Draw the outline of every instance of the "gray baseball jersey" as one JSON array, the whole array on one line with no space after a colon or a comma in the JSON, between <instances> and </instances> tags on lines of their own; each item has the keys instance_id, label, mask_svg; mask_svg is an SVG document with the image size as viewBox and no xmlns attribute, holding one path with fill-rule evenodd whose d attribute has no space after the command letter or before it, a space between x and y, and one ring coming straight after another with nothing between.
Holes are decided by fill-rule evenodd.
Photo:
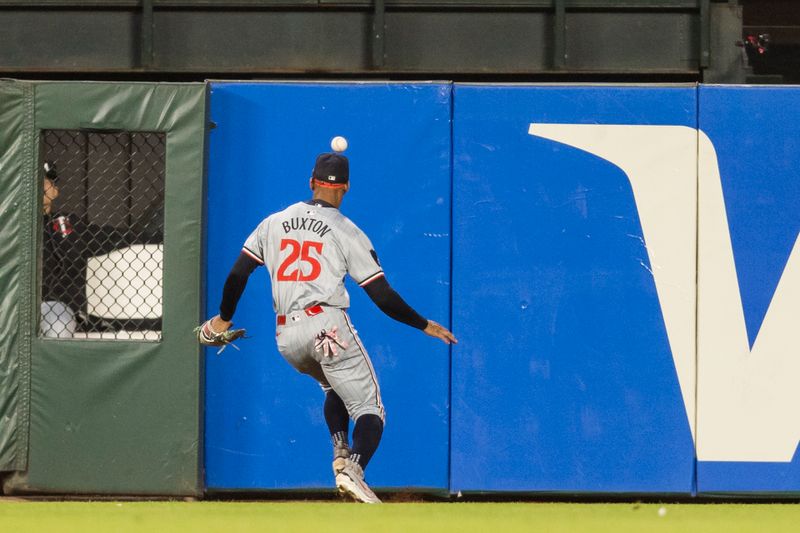
<instances>
[{"instance_id":1,"label":"gray baseball jersey","mask_svg":"<svg viewBox=\"0 0 800 533\"><path fill-rule=\"evenodd\" d=\"M279 314L286 314L320 304L345 309L349 307L349 296L344 285L345 274L349 274L359 285L363 286L384 275L371 243L363 232L337 209L303 202L299 202L264 219L245 242L243 252L267 267L271 280L274 310Z\"/></svg>"},{"instance_id":2,"label":"gray baseball jersey","mask_svg":"<svg viewBox=\"0 0 800 533\"><path fill-rule=\"evenodd\" d=\"M355 420L365 414L373 414L385 419L377 376L367 353L345 310L349 305L349 296L344 286L344 277L348 273L361 287L384 275L370 241L356 225L334 208L300 202L264 219L246 240L243 252L266 267L270 274L274 309L278 315L284 315L285 320L277 325L276 340L280 354L296 369L315 378L324 390L335 390L344 403L350 416ZM326 355L315 348L326 333L336 340L339 349ZM302 311L318 305L324 306L323 311L310 315Z\"/></svg>"}]
</instances>

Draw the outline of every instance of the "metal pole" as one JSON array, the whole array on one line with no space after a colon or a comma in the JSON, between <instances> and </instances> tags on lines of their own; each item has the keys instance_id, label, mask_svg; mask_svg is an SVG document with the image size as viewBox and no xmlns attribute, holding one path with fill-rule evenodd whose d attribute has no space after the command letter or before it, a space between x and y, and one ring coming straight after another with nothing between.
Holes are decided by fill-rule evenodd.
<instances>
[{"instance_id":1,"label":"metal pole","mask_svg":"<svg viewBox=\"0 0 800 533\"><path fill-rule=\"evenodd\" d=\"M700 68L707 68L710 64L710 25L710 0L700 0Z\"/></svg>"},{"instance_id":2,"label":"metal pole","mask_svg":"<svg viewBox=\"0 0 800 533\"><path fill-rule=\"evenodd\" d=\"M560 70L564 68L566 64L566 0L554 0L555 15L553 32L554 31L553 63L555 70Z\"/></svg>"},{"instance_id":3,"label":"metal pole","mask_svg":"<svg viewBox=\"0 0 800 533\"><path fill-rule=\"evenodd\" d=\"M144 69L148 70L152 68L153 62L154 15L153 10L153 0L142 0L141 28L140 37L140 66Z\"/></svg>"},{"instance_id":4,"label":"metal pole","mask_svg":"<svg viewBox=\"0 0 800 533\"><path fill-rule=\"evenodd\" d=\"M372 67L376 69L384 68L385 60L385 0L374 0L373 30L372 35Z\"/></svg>"}]
</instances>

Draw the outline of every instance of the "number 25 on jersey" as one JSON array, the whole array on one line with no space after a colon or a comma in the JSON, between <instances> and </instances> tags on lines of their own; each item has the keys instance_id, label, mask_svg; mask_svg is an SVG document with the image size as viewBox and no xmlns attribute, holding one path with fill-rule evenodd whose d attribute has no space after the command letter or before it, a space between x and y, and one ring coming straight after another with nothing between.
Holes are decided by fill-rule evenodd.
<instances>
[{"instance_id":1,"label":"number 25 on jersey","mask_svg":"<svg viewBox=\"0 0 800 533\"><path fill-rule=\"evenodd\" d=\"M310 254L312 249L316 252L317 256L321 255L324 243L311 241L304 241L302 244L293 239L282 239L280 245L280 250L283 251L289 247L289 254L283 261L280 266L277 273L277 281L312 281L317 279L321 272L321 266L317 258ZM310 265L310 271L306 273L301 272L308 269L302 267L304 263ZM296 266L299 258L300 263L297 267L290 271L289 269Z\"/></svg>"}]
</instances>

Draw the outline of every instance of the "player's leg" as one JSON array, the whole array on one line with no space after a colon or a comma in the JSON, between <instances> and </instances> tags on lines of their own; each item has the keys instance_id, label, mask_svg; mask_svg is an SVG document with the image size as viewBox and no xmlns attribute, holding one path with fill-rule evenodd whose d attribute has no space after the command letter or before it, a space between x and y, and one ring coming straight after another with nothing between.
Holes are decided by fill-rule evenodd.
<instances>
[{"instance_id":1,"label":"player's leg","mask_svg":"<svg viewBox=\"0 0 800 533\"><path fill-rule=\"evenodd\" d=\"M343 469L336 477L337 487L358 501L376 504L380 501L369 488L364 479L363 471L379 446L383 430L384 412L377 377L368 355L344 311L327 317L326 328L337 327L339 338L346 347L333 356L320 358L320 362L328 382L343 402L351 418L356 421L353 436L352 452Z\"/></svg>"},{"instance_id":2,"label":"player's leg","mask_svg":"<svg viewBox=\"0 0 800 533\"><path fill-rule=\"evenodd\" d=\"M334 445L334 473L338 473L343 462L336 459L351 457L364 470L379 446L383 431L383 407L379 400L380 396L377 382L368 377L370 371L359 362L357 357L342 361L338 364L322 364L326 382L332 382L330 391L326 389L325 416ZM352 447L348 446L348 428L350 415L356 420L353 432ZM341 391L349 401L349 409L335 389ZM373 387L367 383L374 383Z\"/></svg>"},{"instance_id":3,"label":"player's leg","mask_svg":"<svg viewBox=\"0 0 800 533\"><path fill-rule=\"evenodd\" d=\"M334 476L344 468L345 460L350 456L349 435L349 417L347 409L344 403L328 382L319 360L319 355L313 351L313 340L319 326L313 324L319 320L312 319L294 324L277 327L277 342L279 351L286 361L299 372L308 375L316 380L320 385L325 394L324 415L331 437L333 446L333 467Z\"/></svg>"},{"instance_id":4,"label":"player's leg","mask_svg":"<svg viewBox=\"0 0 800 533\"><path fill-rule=\"evenodd\" d=\"M353 433L353 444L351 454L351 458L359 464L365 470L367 465L376 451L380 442L382 436L384 424L382 419L378 416L374 414L364 414L357 419Z\"/></svg>"},{"instance_id":5,"label":"player's leg","mask_svg":"<svg viewBox=\"0 0 800 533\"><path fill-rule=\"evenodd\" d=\"M346 347L334 356L321 358L320 363L326 379L341 400L350 416L356 423L353 433L352 456L362 468L366 467L379 445L383 431L384 411L377 376L367 353L346 315L342 312L340 316L341 324L337 325L339 338L343 340Z\"/></svg>"},{"instance_id":6,"label":"player's leg","mask_svg":"<svg viewBox=\"0 0 800 533\"><path fill-rule=\"evenodd\" d=\"M351 453L349 442L349 416L345 405L343 401L333 389L329 388L325 391L326 396L324 404L324 416L331 436L333 447L333 466L334 475L338 474L344 467L346 459L350 457Z\"/></svg>"}]
</instances>

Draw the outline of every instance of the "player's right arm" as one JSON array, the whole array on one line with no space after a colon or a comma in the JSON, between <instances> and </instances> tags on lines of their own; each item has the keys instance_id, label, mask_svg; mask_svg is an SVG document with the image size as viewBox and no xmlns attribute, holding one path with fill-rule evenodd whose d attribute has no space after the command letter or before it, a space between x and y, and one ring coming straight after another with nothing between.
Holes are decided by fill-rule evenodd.
<instances>
[{"instance_id":1,"label":"player's right arm","mask_svg":"<svg viewBox=\"0 0 800 533\"><path fill-rule=\"evenodd\" d=\"M262 235L264 235L268 224L268 219L265 219L251 234L246 241L239 256L231 269L224 285L219 315L212 318L211 326L214 331L225 331L231 327L234 313L239 300L246 287L249 277L257 267L263 265Z\"/></svg>"}]
</instances>

